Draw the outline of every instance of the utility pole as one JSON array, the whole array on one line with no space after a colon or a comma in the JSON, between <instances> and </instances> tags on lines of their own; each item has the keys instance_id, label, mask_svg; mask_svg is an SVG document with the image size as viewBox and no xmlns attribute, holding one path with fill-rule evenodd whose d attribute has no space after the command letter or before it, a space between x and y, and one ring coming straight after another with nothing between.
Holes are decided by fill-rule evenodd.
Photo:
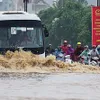
<instances>
[{"instance_id":1,"label":"utility pole","mask_svg":"<svg viewBox=\"0 0 100 100\"><path fill-rule=\"evenodd\" d=\"M29 0L23 0L24 4L24 11L28 12L27 11L27 7Z\"/></svg>"},{"instance_id":2,"label":"utility pole","mask_svg":"<svg viewBox=\"0 0 100 100\"><path fill-rule=\"evenodd\" d=\"M97 0L97 6L100 6L100 0Z\"/></svg>"}]
</instances>

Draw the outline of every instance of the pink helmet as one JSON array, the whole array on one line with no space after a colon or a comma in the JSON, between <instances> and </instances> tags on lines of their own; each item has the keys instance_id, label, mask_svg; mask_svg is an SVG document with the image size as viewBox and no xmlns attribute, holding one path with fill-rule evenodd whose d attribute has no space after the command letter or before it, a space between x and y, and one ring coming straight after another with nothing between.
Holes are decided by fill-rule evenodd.
<instances>
[{"instance_id":1,"label":"pink helmet","mask_svg":"<svg viewBox=\"0 0 100 100\"><path fill-rule=\"evenodd\" d=\"M69 45L68 43L68 47L71 47L70 43Z\"/></svg>"}]
</instances>

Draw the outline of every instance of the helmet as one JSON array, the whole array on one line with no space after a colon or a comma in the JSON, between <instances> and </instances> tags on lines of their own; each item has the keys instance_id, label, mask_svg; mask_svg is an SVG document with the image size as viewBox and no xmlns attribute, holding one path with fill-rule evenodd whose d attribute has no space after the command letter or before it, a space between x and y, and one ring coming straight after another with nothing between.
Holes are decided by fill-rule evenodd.
<instances>
[{"instance_id":1,"label":"helmet","mask_svg":"<svg viewBox=\"0 0 100 100\"><path fill-rule=\"evenodd\" d=\"M98 45L97 48L100 48L100 45Z\"/></svg>"},{"instance_id":2,"label":"helmet","mask_svg":"<svg viewBox=\"0 0 100 100\"><path fill-rule=\"evenodd\" d=\"M96 48L96 45L93 45L92 48Z\"/></svg>"},{"instance_id":3,"label":"helmet","mask_svg":"<svg viewBox=\"0 0 100 100\"><path fill-rule=\"evenodd\" d=\"M64 40L64 43L67 43L67 40Z\"/></svg>"},{"instance_id":4,"label":"helmet","mask_svg":"<svg viewBox=\"0 0 100 100\"><path fill-rule=\"evenodd\" d=\"M81 42L77 42L77 45L81 45Z\"/></svg>"},{"instance_id":5,"label":"helmet","mask_svg":"<svg viewBox=\"0 0 100 100\"><path fill-rule=\"evenodd\" d=\"M49 46L52 46L52 44L49 44Z\"/></svg>"},{"instance_id":6,"label":"helmet","mask_svg":"<svg viewBox=\"0 0 100 100\"><path fill-rule=\"evenodd\" d=\"M86 46L83 47L85 48L89 48L87 44Z\"/></svg>"},{"instance_id":7,"label":"helmet","mask_svg":"<svg viewBox=\"0 0 100 100\"><path fill-rule=\"evenodd\" d=\"M59 50L57 49L56 47L55 51Z\"/></svg>"},{"instance_id":8,"label":"helmet","mask_svg":"<svg viewBox=\"0 0 100 100\"><path fill-rule=\"evenodd\" d=\"M69 45L68 43L68 47L71 47L70 43Z\"/></svg>"}]
</instances>

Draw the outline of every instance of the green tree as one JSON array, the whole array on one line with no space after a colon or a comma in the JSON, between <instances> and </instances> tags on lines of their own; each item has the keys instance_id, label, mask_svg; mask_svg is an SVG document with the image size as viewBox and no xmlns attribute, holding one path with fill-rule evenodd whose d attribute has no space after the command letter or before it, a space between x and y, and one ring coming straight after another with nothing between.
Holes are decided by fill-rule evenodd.
<instances>
[{"instance_id":1,"label":"green tree","mask_svg":"<svg viewBox=\"0 0 100 100\"><path fill-rule=\"evenodd\" d=\"M91 40L91 8L87 5L87 1L85 0L63 0L63 6L63 8L61 3L60 3L62 0L60 0L57 2L57 6L52 7L46 10L40 12L39 15L42 20L43 23L46 24L47 27L50 33L50 37L48 38L46 43L49 44L47 43L52 43L54 47L55 47L61 44L62 40L66 39L66 40L70 41L68 42L74 46L76 45L77 41L82 41L83 44L89 44L90 46Z\"/></svg>"}]
</instances>

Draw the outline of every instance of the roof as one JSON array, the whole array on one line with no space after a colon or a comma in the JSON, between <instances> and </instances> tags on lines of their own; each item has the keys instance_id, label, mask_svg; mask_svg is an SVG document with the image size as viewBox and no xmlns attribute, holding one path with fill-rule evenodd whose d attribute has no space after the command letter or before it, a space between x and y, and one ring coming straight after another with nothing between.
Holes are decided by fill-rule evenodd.
<instances>
[{"instance_id":1,"label":"roof","mask_svg":"<svg viewBox=\"0 0 100 100\"><path fill-rule=\"evenodd\" d=\"M39 4L40 2L49 6L49 4L44 0L34 0L35 4Z\"/></svg>"},{"instance_id":2,"label":"roof","mask_svg":"<svg viewBox=\"0 0 100 100\"><path fill-rule=\"evenodd\" d=\"M40 18L35 14L30 14L26 12L22 11L3 11L5 12L0 12L0 21L5 20L39 20L40 22Z\"/></svg>"}]
</instances>

